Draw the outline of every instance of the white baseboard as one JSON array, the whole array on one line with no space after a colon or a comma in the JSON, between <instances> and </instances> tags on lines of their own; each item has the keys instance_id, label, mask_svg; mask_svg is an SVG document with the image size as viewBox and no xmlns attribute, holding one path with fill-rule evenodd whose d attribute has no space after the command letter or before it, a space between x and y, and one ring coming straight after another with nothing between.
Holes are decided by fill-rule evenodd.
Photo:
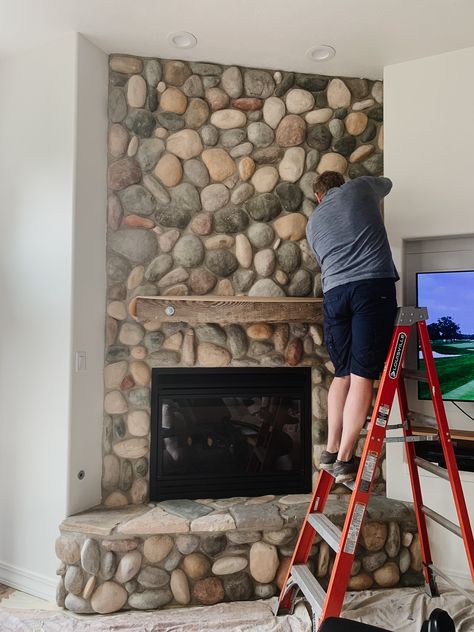
<instances>
[{"instance_id":1,"label":"white baseboard","mask_svg":"<svg viewBox=\"0 0 474 632\"><path fill-rule=\"evenodd\" d=\"M37 597L50 601L55 601L56 587L57 581L53 578L0 561L0 582L5 584L11 587Z\"/></svg>"},{"instance_id":2,"label":"white baseboard","mask_svg":"<svg viewBox=\"0 0 474 632\"><path fill-rule=\"evenodd\" d=\"M471 577L468 573L459 572L459 570L450 569L440 566L439 567L442 572L443 572L460 586L465 589L472 591L474 590L474 586Z\"/></svg>"}]
</instances>

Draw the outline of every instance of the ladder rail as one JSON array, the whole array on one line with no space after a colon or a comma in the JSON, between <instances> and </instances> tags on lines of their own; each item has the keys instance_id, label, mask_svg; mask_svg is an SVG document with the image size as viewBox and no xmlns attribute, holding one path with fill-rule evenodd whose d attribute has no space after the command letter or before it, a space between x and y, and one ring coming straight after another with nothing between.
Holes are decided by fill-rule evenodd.
<instances>
[{"instance_id":1,"label":"ladder rail","mask_svg":"<svg viewBox=\"0 0 474 632\"><path fill-rule=\"evenodd\" d=\"M439 430L440 440L443 450L456 509L462 534L472 580L474 583L474 539L461 481L451 438L438 377L432 352L426 321L416 323L431 391L431 395Z\"/></svg>"},{"instance_id":2,"label":"ladder rail","mask_svg":"<svg viewBox=\"0 0 474 632\"><path fill-rule=\"evenodd\" d=\"M338 616L341 610L350 576L350 572L360 534L362 521L365 514L378 461L383 447L387 424L397 387L411 329L411 325L397 325L394 329L371 418L361 458L360 466L358 471L342 531L342 536L339 550L336 556L322 611L321 620L331 616Z\"/></svg>"},{"instance_id":3,"label":"ladder rail","mask_svg":"<svg viewBox=\"0 0 474 632\"><path fill-rule=\"evenodd\" d=\"M427 525L425 516L421 510L423 503L422 491L419 473L416 463L416 453L414 444L407 442L405 448L410 480L413 496L415 513L419 537L420 537L420 545L423 563L423 573L425 581L425 591L433 596L438 594L437 588L432 574L429 567L432 563L431 549L429 541ZM397 387L400 412L402 420L407 421L403 430L403 434L406 438L412 436L412 432L411 425L408 419L408 403L405 384L402 379Z\"/></svg>"},{"instance_id":4,"label":"ladder rail","mask_svg":"<svg viewBox=\"0 0 474 632\"><path fill-rule=\"evenodd\" d=\"M403 437L392 438L404 440L421 549L426 590L430 596L438 595L435 574L445 577L433 564L428 533L427 518L434 520L463 539L474 583L474 541L445 412L426 324L427 312L425 308L400 308L369 424L359 467L355 481L345 483L352 491L342 531L322 514L335 479L331 473L321 469L289 566L276 608L275 613L285 610L292 612L297 594L301 592L313 608L313 623L315 627L325 619L340 614L350 577L351 570L379 459L385 443L389 417L397 392L402 422L392 429L402 428ZM418 439L413 434L404 378L416 379L428 382L435 412L435 422L447 465L447 471L416 456L414 441ZM419 467L450 481L460 526L438 514L423 503ZM326 592L309 569L307 563L317 533L337 552ZM425 376L420 372L401 370L414 324L418 331L427 371Z\"/></svg>"}]
</instances>

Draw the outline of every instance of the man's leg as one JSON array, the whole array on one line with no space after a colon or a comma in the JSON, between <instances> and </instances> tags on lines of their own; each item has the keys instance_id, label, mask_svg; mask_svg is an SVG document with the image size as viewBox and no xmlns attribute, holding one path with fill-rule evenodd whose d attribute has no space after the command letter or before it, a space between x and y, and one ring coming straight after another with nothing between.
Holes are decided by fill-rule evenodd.
<instances>
[{"instance_id":1,"label":"man's leg","mask_svg":"<svg viewBox=\"0 0 474 632\"><path fill-rule=\"evenodd\" d=\"M332 382L329 390L328 399L328 431L327 452L336 453L340 450L341 439L343 430L343 414L347 396L351 385L351 376L347 375L342 377L335 377Z\"/></svg>"},{"instance_id":2,"label":"man's leg","mask_svg":"<svg viewBox=\"0 0 474 632\"><path fill-rule=\"evenodd\" d=\"M358 438L366 420L367 413L372 399L373 391L373 380L351 374L350 379L350 387L345 400L345 404L343 413L342 436L340 442L338 454L338 460L343 461L349 461L352 457Z\"/></svg>"}]
</instances>

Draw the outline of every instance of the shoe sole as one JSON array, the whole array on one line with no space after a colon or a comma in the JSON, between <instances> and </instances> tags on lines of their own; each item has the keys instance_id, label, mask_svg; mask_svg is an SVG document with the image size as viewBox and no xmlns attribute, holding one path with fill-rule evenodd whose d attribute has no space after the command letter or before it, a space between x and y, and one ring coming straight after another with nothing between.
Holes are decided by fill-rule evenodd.
<instances>
[{"instance_id":1,"label":"shoe sole","mask_svg":"<svg viewBox=\"0 0 474 632\"><path fill-rule=\"evenodd\" d=\"M320 469L327 471L332 472L334 468L334 464L320 464Z\"/></svg>"},{"instance_id":2,"label":"shoe sole","mask_svg":"<svg viewBox=\"0 0 474 632\"><path fill-rule=\"evenodd\" d=\"M336 476L335 478L335 482L338 483L343 483L355 480L357 473L352 473L350 474L341 474Z\"/></svg>"}]
</instances>

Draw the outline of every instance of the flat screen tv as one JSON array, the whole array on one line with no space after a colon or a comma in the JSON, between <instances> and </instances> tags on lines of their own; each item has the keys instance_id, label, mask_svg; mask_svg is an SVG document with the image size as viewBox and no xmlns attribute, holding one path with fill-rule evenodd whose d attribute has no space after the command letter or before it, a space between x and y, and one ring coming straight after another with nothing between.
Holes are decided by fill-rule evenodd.
<instances>
[{"instance_id":1,"label":"flat screen tv","mask_svg":"<svg viewBox=\"0 0 474 632\"><path fill-rule=\"evenodd\" d=\"M443 397L446 401L474 401L474 271L425 272L417 274L417 305L428 308L428 330ZM427 384L419 384L419 399L430 399ZM420 370L425 368L420 349L418 360Z\"/></svg>"}]
</instances>

